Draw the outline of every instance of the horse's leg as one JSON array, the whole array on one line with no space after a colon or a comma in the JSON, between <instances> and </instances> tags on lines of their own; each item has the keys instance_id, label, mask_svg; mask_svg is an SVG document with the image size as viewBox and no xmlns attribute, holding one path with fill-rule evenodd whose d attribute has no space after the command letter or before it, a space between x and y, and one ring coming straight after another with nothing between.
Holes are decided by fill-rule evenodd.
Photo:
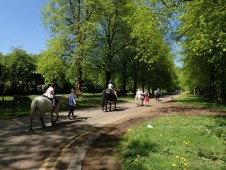
<instances>
[{"instance_id":1,"label":"horse's leg","mask_svg":"<svg viewBox=\"0 0 226 170\"><path fill-rule=\"evenodd\" d=\"M56 118L53 123L52 126L55 125L59 117L58 111L55 112L57 117Z\"/></svg>"},{"instance_id":2,"label":"horse's leg","mask_svg":"<svg viewBox=\"0 0 226 170\"><path fill-rule=\"evenodd\" d=\"M106 99L105 108L106 113L107 111L107 107L108 101Z\"/></svg>"},{"instance_id":3,"label":"horse's leg","mask_svg":"<svg viewBox=\"0 0 226 170\"><path fill-rule=\"evenodd\" d=\"M143 97L142 99L142 104L141 104L143 107L144 103L143 105L144 99Z\"/></svg>"},{"instance_id":4,"label":"horse's leg","mask_svg":"<svg viewBox=\"0 0 226 170\"><path fill-rule=\"evenodd\" d=\"M40 120L43 127L44 128L46 128L43 118L43 117L42 113L40 116Z\"/></svg>"},{"instance_id":5,"label":"horse's leg","mask_svg":"<svg viewBox=\"0 0 226 170\"><path fill-rule=\"evenodd\" d=\"M33 114L31 114L29 120L30 120L30 124L29 131L32 131L32 126L33 118Z\"/></svg>"},{"instance_id":6,"label":"horse's leg","mask_svg":"<svg viewBox=\"0 0 226 170\"><path fill-rule=\"evenodd\" d=\"M104 111L105 101L105 99L102 99L102 111Z\"/></svg>"},{"instance_id":7,"label":"horse's leg","mask_svg":"<svg viewBox=\"0 0 226 170\"><path fill-rule=\"evenodd\" d=\"M116 100L114 100L115 109L116 111Z\"/></svg>"},{"instance_id":8,"label":"horse's leg","mask_svg":"<svg viewBox=\"0 0 226 170\"><path fill-rule=\"evenodd\" d=\"M110 101L110 106L109 111L111 111L111 107L112 101Z\"/></svg>"},{"instance_id":9,"label":"horse's leg","mask_svg":"<svg viewBox=\"0 0 226 170\"><path fill-rule=\"evenodd\" d=\"M51 123L53 127L53 121L54 123L53 118L53 111L51 111Z\"/></svg>"}]
</instances>

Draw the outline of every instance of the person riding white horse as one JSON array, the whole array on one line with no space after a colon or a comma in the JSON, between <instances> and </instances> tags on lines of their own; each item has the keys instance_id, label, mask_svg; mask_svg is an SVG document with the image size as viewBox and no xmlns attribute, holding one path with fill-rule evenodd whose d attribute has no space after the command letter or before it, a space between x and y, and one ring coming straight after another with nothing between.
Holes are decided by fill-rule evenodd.
<instances>
[{"instance_id":1,"label":"person riding white horse","mask_svg":"<svg viewBox=\"0 0 226 170\"><path fill-rule=\"evenodd\" d=\"M56 86L55 83L52 83L50 86L43 95L43 96L47 98L52 102L52 106L54 107L58 104L57 103L55 96L55 90Z\"/></svg>"}]
</instances>

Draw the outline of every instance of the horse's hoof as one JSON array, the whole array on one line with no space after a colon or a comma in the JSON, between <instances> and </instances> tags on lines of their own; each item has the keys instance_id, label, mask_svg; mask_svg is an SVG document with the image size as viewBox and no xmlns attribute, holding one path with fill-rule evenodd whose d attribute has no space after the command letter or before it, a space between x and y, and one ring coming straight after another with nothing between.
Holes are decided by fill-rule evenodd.
<instances>
[{"instance_id":1,"label":"horse's hoof","mask_svg":"<svg viewBox=\"0 0 226 170\"><path fill-rule=\"evenodd\" d=\"M33 131L33 130L30 126L29 131Z\"/></svg>"}]
</instances>

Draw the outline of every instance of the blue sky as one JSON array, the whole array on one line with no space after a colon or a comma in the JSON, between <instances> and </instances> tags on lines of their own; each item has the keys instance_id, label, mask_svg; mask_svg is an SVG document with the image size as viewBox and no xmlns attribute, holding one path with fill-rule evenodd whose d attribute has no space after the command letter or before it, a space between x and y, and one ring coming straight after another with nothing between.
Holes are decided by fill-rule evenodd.
<instances>
[{"instance_id":1,"label":"blue sky","mask_svg":"<svg viewBox=\"0 0 226 170\"><path fill-rule=\"evenodd\" d=\"M3 55L10 53L12 47L18 47L24 50L30 54L38 54L46 48L46 43L49 37L48 30L45 29L42 24L41 11L42 13L42 6L47 3L48 0L1 0L0 5L0 53L5 54Z\"/></svg>"}]
</instances>

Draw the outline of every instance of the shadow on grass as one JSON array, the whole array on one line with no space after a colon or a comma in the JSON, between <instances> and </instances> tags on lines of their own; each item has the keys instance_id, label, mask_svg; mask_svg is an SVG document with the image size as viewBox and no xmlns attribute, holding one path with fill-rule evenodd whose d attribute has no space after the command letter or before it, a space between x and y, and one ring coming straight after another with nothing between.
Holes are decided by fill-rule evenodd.
<instances>
[{"instance_id":1,"label":"shadow on grass","mask_svg":"<svg viewBox=\"0 0 226 170\"><path fill-rule=\"evenodd\" d=\"M176 102L180 104L185 105L192 106L204 109L208 109L221 110L226 110L226 108L225 104L218 103L214 102L207 101L203 98L199 96L190 94L186 94L182 96L183 97L177 99Z\"/></svg>"},{"instance_id":2,"label":"shadow on grass","mask_svg":"<svg viewBox=\"0 0 226 170\"><path fill-rule=\"evenodd\" d=\"M19 117L27 116L29 112L30 108L30 102L23 102L25 101L18 102L13 100L10 100L6 101L0 101L0 119L6 119L10 118Z\"/></svg>"}]
</instances>

